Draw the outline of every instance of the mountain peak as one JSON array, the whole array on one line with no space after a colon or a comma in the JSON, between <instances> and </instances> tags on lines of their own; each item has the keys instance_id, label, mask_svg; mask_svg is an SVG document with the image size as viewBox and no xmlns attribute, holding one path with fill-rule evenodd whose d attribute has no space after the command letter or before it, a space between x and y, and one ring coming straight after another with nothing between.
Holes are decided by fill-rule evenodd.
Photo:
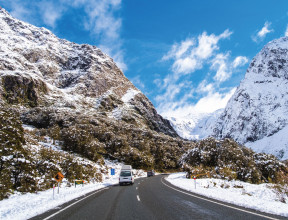
<instances>
[{"instance_id":1,"label":"mountain peak","mask_svg":"<svg viewBox=\"0 0 288 220\"><path fill-rule=\"evenodd\" d=\"M0 13L1 15L10 16L10 15L5 9L0 6Z\"/></svg>"},{"instance_id":2,"label":"mountain peak","mask_svg":"<svg viewBox=\"0 0 288 220\"><path fill-rule=\"evenodd\" d=\"M267 48L271 49L270 50L272 49L276 49L280 48L284 49L288 49L288 36L284 36L286 37L282 37L278 39L276 39L271 41L265 45L264 49Z\"/></svg>"},{"instance_id":3,"label":"mountain peak","mask_svg":"<svg viewBox=\"0 0 288 220\"><path fill-rule=\"evenodd\" d=\"M287 91L288 87L288 36L269 42L253 59L246 73L245 77L242 81L234 94L229 101L223 113L218 120L214 131L214 135L219 138L231 137L241 144L252 143L257 141L266 137L270 137L277 133L288 125L288 95ZM288 152L288 147L284 145L280 146L276 144L269 147L275 149L275 154L281 151ZM258 151L261 149L267 153L267 147L262 148L257 147ZM288 159L288 153L284 156Z\"/></svg>"},{"instance_id":4,"label":"mountain peak","mask_svg":"<svg viewBox=\"0 0 288 220\"><path fill-rule=\"evenodd\" d=\"M252 61L247 71L246 77L259 77L261 76L257 76L254 74L258 74L262 75L267 78L268 77L272 77L288 79L287 67L288 57L288 37L282 37L282 38L274 40L268 43L255 57Z\"/></svg>"}]
</instances>

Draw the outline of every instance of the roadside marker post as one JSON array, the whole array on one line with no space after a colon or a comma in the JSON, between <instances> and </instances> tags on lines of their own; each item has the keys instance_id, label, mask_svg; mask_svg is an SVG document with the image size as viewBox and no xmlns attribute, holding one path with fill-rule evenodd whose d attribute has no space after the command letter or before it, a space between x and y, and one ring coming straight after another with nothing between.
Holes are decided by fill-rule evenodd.
<instances>
[{"instance_id":1,"label":"roadside marker post","mask_svg":"<svg viewBox=\"0 0 288 220\"><path fill-rule=\"evenodd\" d=\"M202 174L198 174L194 176L193 176L195 187L196 190L196 178L199 176L208 175L209 178L211 178L210 172L209 172ZM192 178L192 173L191 175L191 180ZM189 178L190 178L190 177L189 176Z\"/></svg>"},{"instance_id":2,"label":"roadside marker post","mask_svg":"<svg viewBox=\"0 0 288 220\"><path fill-rule=\"evenodd\" d=\"M54 194L55 188L55 184L53 184L53 201L54 199Z\"/></svg>"}]
</instances>

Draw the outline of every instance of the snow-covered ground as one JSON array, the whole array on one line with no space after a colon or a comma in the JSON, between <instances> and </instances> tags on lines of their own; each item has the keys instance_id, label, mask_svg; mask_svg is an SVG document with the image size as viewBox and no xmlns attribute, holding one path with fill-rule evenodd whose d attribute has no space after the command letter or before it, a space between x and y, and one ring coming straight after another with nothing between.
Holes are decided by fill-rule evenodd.
<instances>
[{"instance_id":1,"label":"snow-covered ground","mask_svg":"<svg viewBox=\"0 0 288 220\"><path fill-rule=\"evenodd\" d=\"M268 137L265 137L261 139L254 142L249 142L244 145L250 148L256 152L262 153L263 152L269 154L273 154L282 160L287 160L288 158L288 135L287 137L288 129L288 125L281 130L274 134Z\"/></svg>"},{"instance_id":2,"label":"snow-covered ground","mask_svg":"<svg viewBox=\"0 0 288 220\"><path fill-rule=\"evenodd\" d=\"M62 204L93 191L106 187L113 184L117 184L120 172L121 166L124 164L118 163L114 163L109 161L105 161L105 165L109 168L115 168L115 175L111 177L111 173L109 170L109 174L104 177L103 183L87 183L83 185L77 185L76 188L73 186L67 187L64 180L61 187L60 186L59 194L57 194L57 188L56 186L53 199L53 189L46 190L38 193L17 194L12 195L9 199L5 199L0 202L0 219L2 220L11 219L16 220L27 219L45 212L46 211L54 208L55 209ZM145 172L141 170L134 170L134 173L136 173L137 178L146 176Z\"/></svg>"},{"instance_id":3,"label":"snow-covered ground","mask_svg":"<svg viewBox=\"0 0 288 220\"><path fill-rule=\"evenodd\" d=\"M195 183L193 179L185 179L185 173L176 173L168 176L167 181L176 186L189 191L222 201L241 206L253 209L272 214L275 214L283 216L288 217L288 197L286 193L281 193L275 189L274 184L251 184L239 181L230 181L218 179L196 179L196 190L195 187ZM284 200L287 203L283 203Z\"/></svg>"},{"instance_id":4,"label":"snow-covered ground","mask_svg":"<svg viewBox=\"0 0 288 220\"><path fill-rule=\"evenodd\" d=\"M132 99L139 93L140 93L140 91L133 89L130 88L122 98L122 101L125 103L127 103Z\"/></svg>"}]
</instances>

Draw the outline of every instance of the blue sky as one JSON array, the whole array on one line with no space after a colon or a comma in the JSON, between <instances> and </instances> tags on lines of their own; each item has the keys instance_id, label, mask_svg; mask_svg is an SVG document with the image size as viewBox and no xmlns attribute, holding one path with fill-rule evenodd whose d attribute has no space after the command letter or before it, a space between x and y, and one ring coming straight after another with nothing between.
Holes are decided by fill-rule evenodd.
<instances>
[{"instance_id":1,"label":"blue sky","mask_svg":"<svg viewBox=\"0 0 288 220\"><path fill-rule=\"evenodd\" d=\"M59 37L78 43L87 43L97 46L113 58L132 82L149 98L156 107L159 113L165 116L184 116L192 112L211 112L224 107L244 76L251 59L260 51L265 44L274 39L288 35L288 0L252 0L231 1L225 0L205 0L201 1L187 0L173 1L163 0L49 0L30 1L26 0L0 0L0 5L10 12L14 16L37 26L43 26L49 29Z\"/></svg>"}]
</instances>

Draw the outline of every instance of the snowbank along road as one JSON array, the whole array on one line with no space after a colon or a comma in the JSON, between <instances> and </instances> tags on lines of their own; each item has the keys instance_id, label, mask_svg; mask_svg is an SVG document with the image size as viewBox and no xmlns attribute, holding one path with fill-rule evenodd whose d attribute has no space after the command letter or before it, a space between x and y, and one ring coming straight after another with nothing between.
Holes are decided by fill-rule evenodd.
<instances>
[{"instance_id":1,"label":"snowbank along road","mask_svg":"<svg viewBox=\"0 0 288 220\"><path fill-rule=\"evenodd\" d=\"M165 175L160 175L155 177L136 179L134 185L121 186L116 185L101 189L88 194L81 198L76 199L57 208L31 219L121 219L222 219L288 219L280 216L271 215L247 209L197 195L178 188L172 185L165 180Z\"/></svg>"}]
</instances>

